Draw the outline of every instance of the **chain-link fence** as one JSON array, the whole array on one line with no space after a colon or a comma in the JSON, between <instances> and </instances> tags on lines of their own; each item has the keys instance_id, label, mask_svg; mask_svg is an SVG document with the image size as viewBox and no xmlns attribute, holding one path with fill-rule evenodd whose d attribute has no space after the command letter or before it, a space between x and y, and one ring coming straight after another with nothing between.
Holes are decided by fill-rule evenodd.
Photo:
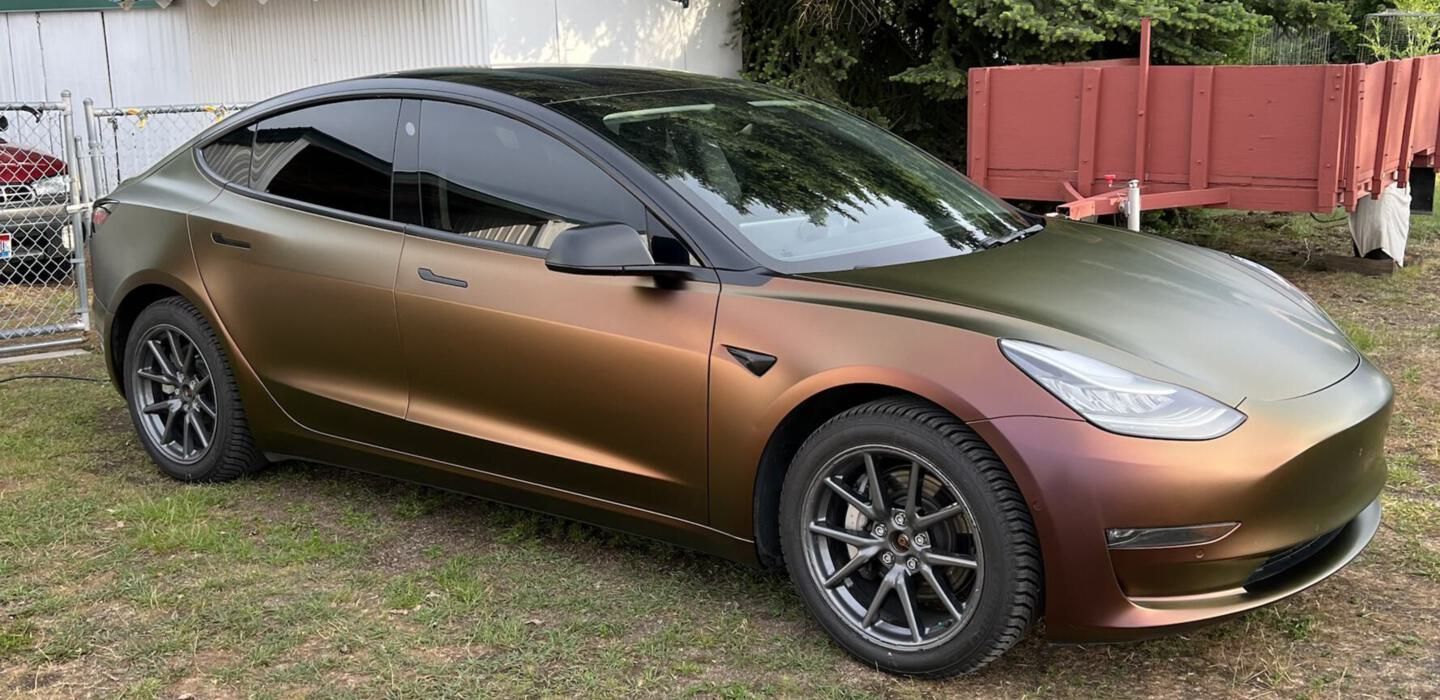
<instances>
[{"instance_id":1,"label":"chain-link fence","mask_svg":"<svg viewBox=\"0 0 1440 700\"><path fill-rule=\"evenodd\" d=\"M79 334L88 326L83 235L80 148L74 132L69 92L58 102L32 103L0 103L0 354L81 341Z\"/></svg>"},{"instance_id":2,"label":"chain-link fence","mask_svg":"<svg viewBox=\"0 0 1440 700\"><path fill-rule=\"evenodd\" d=\"M91 147L92 192L97 196L104 196L126 179L141 173L209 126L247 106L242 104L180 105L99 108L93 106L88 99L85 104L87 137Z\"/></svg>"}]
</instances>

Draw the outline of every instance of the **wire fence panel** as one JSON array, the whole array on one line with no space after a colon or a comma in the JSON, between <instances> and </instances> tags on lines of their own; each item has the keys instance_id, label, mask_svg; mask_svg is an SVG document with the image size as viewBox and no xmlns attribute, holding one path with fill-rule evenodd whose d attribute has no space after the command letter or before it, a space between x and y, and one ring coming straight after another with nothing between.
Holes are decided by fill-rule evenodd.
<instances>
[{"instance_id":1,"label":"wire fence panel","mask_svg":"<svg viewBox=\"0 0 1440 700\"><path fill-rule=\"evenodd\" d=\"M82 340L74 334L88 325L81 209L79 150L68 90L60 103L0 103L0 354ZM70 333L71 338L44 340L45 336Z\"/></svg>"},{"instance_id":2,"label":"wire fence panel","mask_svg":"<svg viewBox=\"0 0 1440 700\"><path fill-rule=\"evenodd\" d=\"M1364 57L1369 61L1380 61L1429 55L1440 52L1440 13L1388 10L1384 12L1366 15L1362 27L1361 41Z\"/></svg>"},{"instance_id":3,"label":"wire fence panel","mask_svg":"<svg viewBox=\"0 0 1440 700\"><path fill-rule=\"evenodd\" d=\"M1249 62L1253 65L1312 65L1328 63L1331 49L1331 33L1327 30L1316 28L1289 28L1274 27L1253 37Z\"/></svg>"},{"instance_id":4,"label":"wire fence panel","mask_svg":"<svg viewBox=\"0 0 1440 700\"><path fill-rule=\"evenodd\" d=\"M86 127L91 148L92 191L95 196L106 195L125 180L143 172L213 124L244 108L243 104L191 105L175 105L140 107L95 108L86 100Z\"/></svg>"}]
</instances>

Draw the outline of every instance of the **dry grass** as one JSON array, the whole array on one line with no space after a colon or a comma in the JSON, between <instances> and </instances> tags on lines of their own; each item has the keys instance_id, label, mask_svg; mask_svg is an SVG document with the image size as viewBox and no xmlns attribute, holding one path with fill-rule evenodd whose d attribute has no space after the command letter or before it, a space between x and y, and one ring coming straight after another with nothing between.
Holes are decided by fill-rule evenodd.
<instances>
[{"instance_id":1,"label":"dry grass","mask_svg":"<svg viewBox=\"0 0 1440 700\"><path fill-rule=\"evenodd\" d=\"M1392 470L1384 528L1372 548L1346 571L1304 595L1192 635L1120 646L1054 646L1032 637L982 674L938 684L896 679L849 661L806 617L786 581L681 550L539 515L324 467L290 463L238 483L214 487L186 486L166 480L149 464L134 439L120 398L105 384L46 381L0 383L0 695L27 697L450 697L553 695L645 696L1026 697L1434 697L1440 694L1440 341L1440 265L1413 265L1391 279L1304 270L1307 254L1344 251L1344 235L1301 218L1230 215L1204 215L1176 235L1258 259L1295 280L1344 324L1394 380L1400 396L1388 450ZM0 368L0 374L36 371L101 375L97 357ZM1440 240L1434 220L1418 220L1412 249L1440 261Z\"/></svg>"}]
</instances>

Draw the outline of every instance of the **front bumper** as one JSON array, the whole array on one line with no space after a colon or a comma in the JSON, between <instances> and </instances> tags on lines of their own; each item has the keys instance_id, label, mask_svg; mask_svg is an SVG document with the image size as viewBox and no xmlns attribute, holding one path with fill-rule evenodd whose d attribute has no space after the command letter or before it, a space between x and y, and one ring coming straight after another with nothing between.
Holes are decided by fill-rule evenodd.
<instances>
[{"instance_id":1,"label":"front bumper","mask_svg":"<svg viewBox=\"0 0 1440 700\"><path fill-rule=\"evenodd\" d=\"M1382 443L1390 418L1393 390L1383 374L1363 360L1348 377L1321 391L1287 401L1242 403L1249 420L1231 433L1215 440L1191 442L1142 439L1111 434L1082 421L1025 416L1002 418L973 424L1010 467L1030 503L1040 536L1046 574L1046 629L1049 637L1069 641L1123 640L1149 636L1240 613L1289 596L1323 580L1353 559L1373 537L1379 522L1379 495L1386 478ZM1238 521L1241 527L1219 541L1193 546L1126 550L1107 547L1106 528L1171 527Z\"/></svg>"}]
</instances>

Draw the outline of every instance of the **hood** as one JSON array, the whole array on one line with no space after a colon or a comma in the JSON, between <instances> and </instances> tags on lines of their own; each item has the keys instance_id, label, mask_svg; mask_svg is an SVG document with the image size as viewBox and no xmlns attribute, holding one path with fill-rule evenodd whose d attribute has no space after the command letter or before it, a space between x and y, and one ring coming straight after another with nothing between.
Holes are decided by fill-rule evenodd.
<instances>
[{"instance_id":1,"label":"hood","mask_svg":"<svg viewBox=\"0 0 1440 700\"><path fill-rule=\"evenodd\" d=\"M1291 285L1225 254L1148 235L1050 218L1045 229L1023 240L978 253L917 263L808 275L818 279L942 301L1013 317L1095 341L1195 380L1187 385L1233 406L1247 398L1264 401L1281 400L1317 391L1345 377L1358 365L1359 355L1324 313ZM1022 338L1055 345L1055 338Z\"/></svg>"},{"instance_id":2,"label":"hood","mask_svg":"<svg viewBox=\"0 0 1440 700\"><path fill-rule=\"evenodd\" d=\"M0 142L0 184L24 184L63 173L67 170L62 159L37 151L6 143Z\"/></svg>"}]
</instances>

